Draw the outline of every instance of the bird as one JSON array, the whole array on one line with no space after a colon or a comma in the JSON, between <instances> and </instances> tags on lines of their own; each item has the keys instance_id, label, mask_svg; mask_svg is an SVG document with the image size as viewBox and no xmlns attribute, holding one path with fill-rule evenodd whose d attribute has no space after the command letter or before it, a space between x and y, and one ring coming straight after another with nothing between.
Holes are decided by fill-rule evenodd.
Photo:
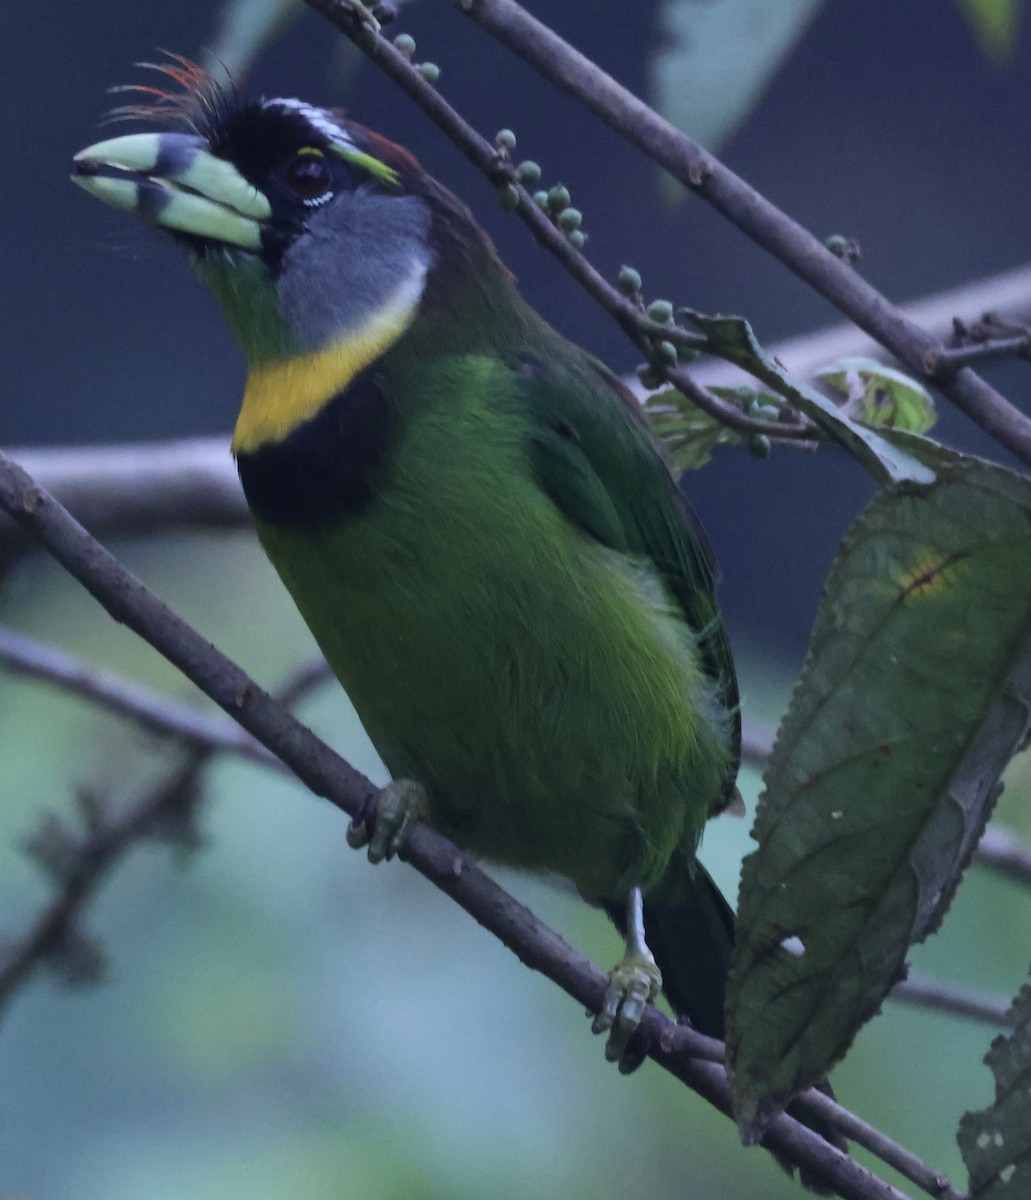
<instances>
[{"instance_id":1,"label":"bird","mask_svg":"<svg viewBox=\"0 0 1031 1200\"><path fill-rule=\"evenodd\" d=\"M473 857L567 878L588 902L605 908L626 941L592 1028L607 1035L606 1056L631 1071L644 1057L637 1026L661 987L676 1014L706 1035L723 1038L725 985L734 939L734 912L696 855L706 821L734 803L740 754L740 698L710 544L634 398L608 367L562 336L530 306L469 209L402 148L340 112L293 98L247 99L181 57L156 66L166 77L118 115L147 119L156 128L100 141L75 154L72 179L93 196L172 235L216 298L243 353L248 373L231 446L260 543L351 701L393 781L349 832L375 862L399 852L414 821L425 820Z\"/></svg>"}]
</instances>

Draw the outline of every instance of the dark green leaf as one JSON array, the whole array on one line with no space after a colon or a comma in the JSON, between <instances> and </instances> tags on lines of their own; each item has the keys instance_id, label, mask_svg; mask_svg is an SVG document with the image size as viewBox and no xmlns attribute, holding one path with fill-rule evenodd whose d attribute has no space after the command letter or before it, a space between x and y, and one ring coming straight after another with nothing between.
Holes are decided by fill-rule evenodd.
<instances>
[{"instance_id":1,"label":"dark green leaf","mask_svg":"<svg viewBox=\"0 0 1031 1200\"><path fill-rule=\"evenodd\" d=\"M851 420L833 403L815 389L794 378L764 352L746 321L738 317L710 316L680 309L708 339L710 352L738 365L768 385L833 439L847 448L879 484L903 482L930 483L935 476L930 469L883 438L875 431Z\"/></svg>"},{"instance_id":2,"label":"dark green leaf","mask_svg":"<svg viewBox=\"0 0 1031 1200\"><path fill-rule=\"evenodd\" d=\"M1011 1010L1017 1024L1012 1035L995 1039L985 1061L995 1075L996 1097L994 1104L980 1112L964 1114L957 1139L970 1176L971 1197L989 1200L1022 1200L1031 1195L1031 985L1025 985L1017 996Z\"/></svg>"},{"instance_id":3,"label":"dark green leaf","mask_svg":"<svg viewBox=\"0 0 1031 1200\"><path fill-rule=\"evenodd\" d=\"M744 863L736 952L728 989L728 1053L738 1118L748 1136L756 1136L792 1095L823 1077L903 973L907 947L936 929L995 801L1001 770L1026 739L1031 701L1031 481L986 463L945 465L931 487L895 486L876 497L846 535L825 587L807 658L768 766L754 834L761 847Z\"/></svg>"},{"instance_id":4,"label":"dark green leaf","mask_svg":"<svg viewBox=\"0 0 1031 1200\"><path fill-rule=\"evenodd\" d=\"M827 383L846 397L846 412L865 425L875 428L901 429L917 434L924 434L936 424L937 416L932 396L920 383L875 359L859 357L841 359L816 373L814 377Z\"/></svg>"}]
</instances>

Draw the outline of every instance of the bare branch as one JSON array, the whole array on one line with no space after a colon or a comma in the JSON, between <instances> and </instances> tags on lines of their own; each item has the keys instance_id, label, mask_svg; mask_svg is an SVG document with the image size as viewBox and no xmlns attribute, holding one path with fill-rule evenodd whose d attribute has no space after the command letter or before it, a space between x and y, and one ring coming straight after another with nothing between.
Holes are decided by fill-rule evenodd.
<instances>
[{"instance_id":1,"label":"bare branch","mask_svg":"<svg viewBox=\"0 0 1031 1200\"><path fill-rule=\"evenodd\" d=\"M195 745L185 761L112 816L100 810L92 813L84 833L65 848L57 893L21 937L0 949L0 1011L4 1008L18 988L26 983L42 965L61 961L68 947L76 944L78 922L85 907L114 866L141 840L167 829L188 824L203 769L216 749L224 749L286 771L281 761L228 721L238 736L223 742L217 737L196 737L184 730L177 731ZM281 704L293 704L326 677L322 660L293 672L276 693ZM33 676L67 683L68 672L62 671L62 679L29 669ZM106 703L99 694L76 686L72 689ZM35 652L22 656L24 661L40 658ZM260 757L250 753L253 746L261 751Z\"/></svg>"},{"instance_id":2,"label":"bare branch","mask_svg":"<svg viewBox=\"0 0 1031 1200\"><path fill-rule=\"evenodd\" d=\"M373 788L370 782L292 717L238 667L176 617L20 468L0 453L0 506L33 535L112 615L150 643L294 772L312 790L354 817ZM531 967L545 974L591 1011L598 1011L608 981L600 969L568 945L467 860L455 846L426 826L418 825L407 839L402 857L456 901ZM785 1114L771 1128L763 1143L800 1166L848 1200L905 1200L901 1193ZM693 1056L694 1047L711 1056L711 1040L672 1022L650 1006L641 1025L651 1057L729 1115L731 1111L729 1086L722 1066ZM8 992L43 954L38 945L70 926L66 908L78 903L77 883L57 901L28 940L29 950L4 969ZM108 862L116 851L108 845L91 848L87 860Z\"/></svg>"},{"instance_id":3,"label":"bare branch","mask_svg":"<svg viewBox=\"0 0 1031 1200\"><path fill-rule=\"evenodd\" d=\"M1005 320L1020 324L1031 322L1031 265L1015 269L958 286L947 291L920 298L900 306L900 310L908 320L926 329L932 337L942 342L953 331L955 317L975 318L991 310ZM840 358L867 357L897 364L898 360L878 342L848 321L823 329L785 339L769 348L769 353L797 376L807 380L818 370ZM706 386L734 386L750 378L739 367L707 357L692 367L692 373Z\"/></svg>"},{"instance_id":4,"label":"bare branch","mask_svg":"<svg viewBox=\"0 0 1031 1200\"><path fill-rule=\"evenodd\" d=\"M932 370L943 347L807 231L721 163L512 0L454 0L460 9L557 87L576 98L614 130L665 169L683 185L702 197L742 232L773 255L895 355L910 372L934 386L1020 460L1031 466L1031 420L966 366L948 380L935 379ZM354 18L348 0L307 0L310 5L326 13L344 32L353 37Z\"/></svg>"},{"instance_id":5,"label":"bare branch","mask_svg":"<svg viewBox=\"0 0 1031 1200\"><path fill-rule=\"evenodd\" d=\"M29 449L12 452L87 528L110 537L152 532L158 529L251 528L251 520L229 452L228 438L196 438L173 441L112 446ZM9 520L0 515L0 552L14 548L24 537Z\"/></svg>"},{"instance_id":6,"label":"bare branch","mask_svg":"<svg viewBox=\"0 0 1031 1200\"><path fill-rule=\"evenodd\" d=\"M1007 997L940 983L917 972L911 972L909 978L897 984L889 994L892 999L913 1005L983 1022L995 1028L1012 1028L1014 1022L1010 1012L1010 1002Z\"/></svg>"},{"instance_id":7,"label":"bare branch","mask_svg":"<svg viewBox=\"0 0 1031 1200\"><path fill-rule=\"evenodd\" d=\"M998 828L990 828L984 833L976 853L976 860L982 865L1025 887L1031 886L1031 844L1012 833Z\"/></svg>"},{"instance_id":8,"label":"bare branch","mask_svg":"<svg viewBox=\"0 0 1031 1200\"><path fill-rule=\"evenodd\" d=\"M87 699L134 721L149 733L180 739L197 748L229 751L273 769L283 769L282 763L232 721L171 700L159 692L120 678L111 672L95 669L52 647L0 626L0 665L12 672L44 681Z\"/></svg>"}]
</instances>

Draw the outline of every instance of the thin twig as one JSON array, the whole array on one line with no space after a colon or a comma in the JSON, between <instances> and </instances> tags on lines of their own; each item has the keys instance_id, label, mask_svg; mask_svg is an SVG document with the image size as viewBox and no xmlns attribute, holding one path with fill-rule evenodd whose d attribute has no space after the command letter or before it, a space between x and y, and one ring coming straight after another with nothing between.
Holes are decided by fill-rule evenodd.
<instances>
[{"instance_id":1,"label":"thin twig","mask_svg":"<svg viewBox=\"0 0 1031 1200\"><path fill-rule=\"evenodd\" d=\"M249 758L248 744L259 745L245 734L230 741L193 739L194 746L187 758L157 783L148 786L141 796L127 803L113 816L102 810L93 813L87 829L68 846L64 854L57 893L19 939L5 944L0 952L0 1012L16 992L47 962L61 964L61 952L74 943L77 925L85 907L114 866L140 841L160 830L187 823L201 774L216 750L223 749ZM324 670L310 662L292 673L276 693L281 704L292 705L324 678ZM282 768L281 761L262 747L261 763Z\"/></svg>"},{"instance_id":2,"label":"thin twig","mask_svg":"<svg viewBox=\"0 0 1031 1200\"><path fill-rule=\"evenodd\" d=\"M1014 1022L1010 1010L1010 1000L1005 996L980 992L950 984L947 985L912 971L907 979L897 984L890 993L890 998L909 1004L960 1017L977 1020L996 1028L1011 1028Z\"/></svg>"},{"instance_id":3,"label":"thin twig","mask_svg":"<svg viewBox=\"0 0 1031 1200\"><path fill-rule=\"evenodd\" d=\"M89 700L134 722L151 734L180 739L195 747L229 751L273 769L283 769L280 761L233 721L171 700L157 691L123 679L112 673L87 666L72 656L45 644L0 626L0 665L13 673L44 681Z\"/></svg>"},{"instance_id":4,"label":"thin twig","mask_svg":"<svg viewBox=\"0 0 1031 1200\"><path fill-rule=\"evenodd\" d=\"M1031 335L1022 333L978 341L968 345L943 347L928 359L928 372L940 378L951 375L964 366L1010 358L1026 358L1031 347Z\"/></svg>"},{"instance_id":5,"label":"thin twig","mask_svg":"<svg viewBox=\"0 0 1031 1200\"><path fill-rule=\"evenodd\" d=\"M1031 843L1006 830L992 827L984 833L976 853L978 863L1025 887L1031 887Z\"/></svg>"},{"instance_id":6,"label":"thin twig","mask_svg":"<svg viewBox=\"0 0 1031 1200\"><path fill-rule=\"evenodd\" d=\"M20 468L0 453L0 505L31 534L117 619L150 643L266 747L281 758L311 790L354 817L372 790L372 784L289 714L239 668L174 615ZM532 968L541 971L591 1011L598 1011L607 985L606 976L476 868L452 844L425 825L417 825L406 841L402 857L450 896ZM903 1200L903 1194L785 1114L771 1125L763 1144L799 1165L847 1200ZM650 1056L726 1113L731 1113L730 1090L723 1067L690 1056L697 1034L670 1021L650 1006L641 1025Z\"/></svg>"},{"instance_id":7,"label":"thin twig","mask_svg":"<svg viewBox=\"0 0 1031 1200\"><path fill-rule=\"evenodd\" d=\"M619 134L710 204L741 231L774 256L898 357L910 372L932 384L1022 462L1031 466L1031 420L966 366L946 381L934 378L929 371L943 347L807 231L721 163L512 0L455 0L456 5L490 34L556 86L576 98ZM309 4L327 12L345 7L348 0L308 0Z\"/></svg>"}]
</instances>

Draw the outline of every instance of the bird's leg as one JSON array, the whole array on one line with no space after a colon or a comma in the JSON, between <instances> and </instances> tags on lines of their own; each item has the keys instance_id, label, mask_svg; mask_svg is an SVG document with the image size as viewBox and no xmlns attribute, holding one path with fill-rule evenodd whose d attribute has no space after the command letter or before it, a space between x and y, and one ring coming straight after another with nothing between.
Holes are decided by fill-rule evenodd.
<instances>
[{"instance_id":1,"label":"bird's leg","mask_svg":"<svg viewBox=\"0 0 1031 1200\"><path fill-rule=\"evenodd\" d=\"M644 1013L645 1006L656 998L662 986L661 974L645 941L641 887L635 886L629 890L626 913L626 949L622 961L610 972L608 989L601 1009L591 1027L595 1034L610 1031L604 1055L608 1061L618 1061L620 1071L626 1074L636 1069L644 1059L644 1050L631 1045Z\"/></svg>"},{"instance_id":2,"label":"bird's leg","mask_svg":"<svg viewBox=\"0 0 1031 1200\"><path fill-rule=\"evenodd\" d=\"M392 781L365 805L349 824L346 835L348 843L352 848L360 848L367 845L369 862L376 863L392 859L401 849L414 823L429 814L429 801L425 789L417 782L402 779Z\"/></svg>"}]
</instances>

